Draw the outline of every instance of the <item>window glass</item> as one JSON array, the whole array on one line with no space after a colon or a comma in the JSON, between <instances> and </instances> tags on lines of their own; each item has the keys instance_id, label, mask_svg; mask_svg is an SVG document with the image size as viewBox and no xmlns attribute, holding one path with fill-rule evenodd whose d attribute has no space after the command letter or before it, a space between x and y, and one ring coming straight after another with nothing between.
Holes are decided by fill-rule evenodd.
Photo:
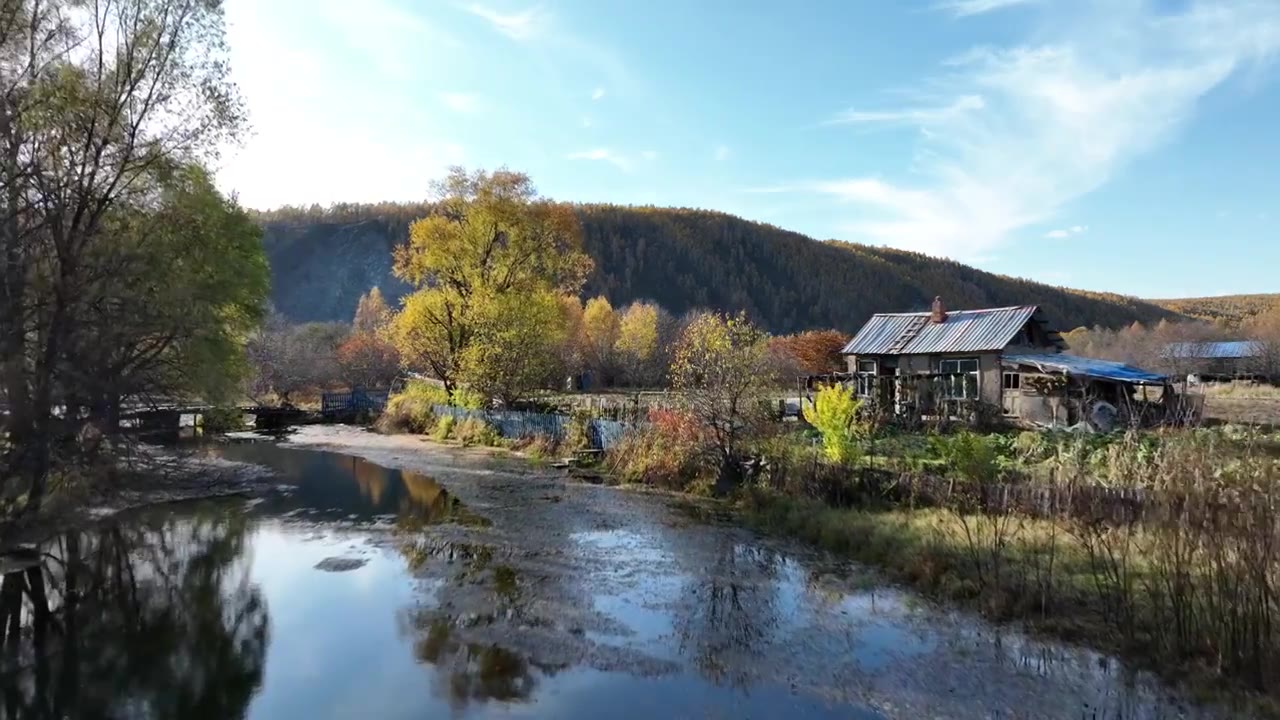
<instances>
[{"instance_id":1,"label":"window glass","mask_svg":"<svg viewBox=\"0 0 1280 720\"><path fill-rule=\"evenodd\" d=\"M1020 373L1015 373L1007 372L1003 374L1003 388L1007 390L1018 390L1021 386L1021 377Z\"/></svg>"}]
</instances>

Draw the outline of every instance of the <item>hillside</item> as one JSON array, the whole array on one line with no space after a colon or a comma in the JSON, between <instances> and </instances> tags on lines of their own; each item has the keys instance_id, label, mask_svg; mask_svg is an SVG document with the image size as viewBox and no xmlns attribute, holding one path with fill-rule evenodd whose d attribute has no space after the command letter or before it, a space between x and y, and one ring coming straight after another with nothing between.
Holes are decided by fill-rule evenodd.
<instances>
[{"instance_id":1,"label":"hillside","mask_svg":"<svg viewBox=\"0 0 1280 720\"><path fill-rule=\"evenodd\" d=\"M1157 299L1150 302L1177 313L1200 319L1225 323L1232 326L1238 326L1244 323L1280 304L1280 294L1253 294L1251 295L1235 295L1179 299Z\"/></svg>"},{"instance_id":2,"label":"hillside","mask_svg":"<svg viewBox=\"0 0 1280 720\"><path fill-rule=\"evenodd\" d=\"M665 208L580 205L585 248L597 265L584 291L587 295L604 294L617 306L638 299L653 299L676 314L699 308L745 310L775 333L830 327L853 333L873 312L925 309L936 294L954 308L1038 303L1063 330L1083 325L1117 326L1177 317L1176 312L1130 297L1085 293L992 274L956 262L895 250L832 241L820 242L794 232L716 212ZM295 321L349 319L359 296L376 284L393 300L408 289L391 276L391 249L405 238L410 221L430 210L428 205L383 205L371 206L345 205L330 208L286 209L259 214L273 277L272 301L278 310Z\"/></svg>"}]
</instances>

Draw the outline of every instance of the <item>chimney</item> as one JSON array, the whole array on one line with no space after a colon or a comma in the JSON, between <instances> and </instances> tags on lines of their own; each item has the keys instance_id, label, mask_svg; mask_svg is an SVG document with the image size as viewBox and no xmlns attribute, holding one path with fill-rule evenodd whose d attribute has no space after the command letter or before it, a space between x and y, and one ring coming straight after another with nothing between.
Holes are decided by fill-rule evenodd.
<instances>
[{"instance_id":1,"label":"chimney","mask_svg":"<svg viewBox=\"0 0 1280 720\"><path fill-rule=\"evenodd\" d=\"M945 322L948 317L946 310L941 297L937 296L933 302L930 319L933 324L940 324Z\"/></svg>"}]
</instances>

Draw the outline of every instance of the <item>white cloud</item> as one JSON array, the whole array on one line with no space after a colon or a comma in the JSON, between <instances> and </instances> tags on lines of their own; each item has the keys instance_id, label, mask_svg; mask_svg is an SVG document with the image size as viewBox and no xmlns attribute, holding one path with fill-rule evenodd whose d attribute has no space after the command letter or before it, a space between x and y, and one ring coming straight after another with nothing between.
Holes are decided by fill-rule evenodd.
<instances>
[{"instance_id":1,"label":"white cloud","mask_svg":"<svg viewBox=\"0 0 1280 720\"><path fill-rule=\"evenodd\" d=\"M545 29L546 21L546 16L540 7L535 6L518 13L503 13L480 4L472 4L466 7L467 11L489 22L494 30L516 40L526 40L537 36Z\"/></svg>"},{"instance_id":2,"label":"white cloud","mask_svg":"<svg viewBox=\"0 0 1280 720\"><path fill-rule=\"evenodd\" d=\"M593 91L590 98L594 101L598 101L604 97L606 93L605 89L602 87L596 87Z\"/></svg>"},{"instance_id":3,"label":"white cloud","mask_svg":"<svg viewBox=\"0 0 1280 720\"><path fill-rule=\"evenodd\" d=\"M1063 239L1084 233L1088 231L1088 226L1084 225L1077 225L1067 228L1055 229L1045 233L1044 237L1051 239Z\"/></svg>"},{"instance_id":4,"label":"white cloud","mask_svg":"<svg viewBox=\"0 0 1280 720\"><path fill-rule=\"evenodd\" d=\"M942 123L953 120L966 113L981 110L986 106L982 97L978 95L964 95L947 104L934 107L920 107L881 111L872 111L849 109L823 122L824 125L863 124L908 124L925 126Z\"/></svg>"},{"instance_id":5,"label":"white cloud","mask_svg":"<svg viewBox=\"0 0 1280 720\"><path fill-rule=\"evenodd\" d=\"M1005 243L1012 232L1056 216L1066 204L1105 185L1121 167L1168 142L1194 114L1200 100L1239 71L1260 66L1280 53L1280 3L1242 0L1229 6L1205 0L1176 15L1156 14L1144 0L1095 0L1078 21L1044 29L1043 44L977 49L948 63L946 74L922 83L936 100L923 109L917 107L862 117L863 122L910 122L925 129L912 166L916 177L908 182L890 182L877 177L855 177L810 184L809 188L861 206L860 217L874 211L875 217L850 221L842 229L857 239L963 258L982 256ZM981 108L964 98L982 98Z\"/></svg>"},{"instance_id":6,"label":"white cloud","mask_svg":"<svg viewBox=\"0 0 1280 720\"><path fill-rule=\"evenodd\" d=\"M727 145L721 144L716 147L714 151L714 159L717 161L725 161L731 156L731 150Z\"/></svg>"},{"instance_id":7,"label":"white cloud","mask_svg":"<svg viewBox=\"0 0 1280 720\"><path fill-rule=\"evenodd\" d=\"M1040 0L945 0L934 5L935 9L948 12L958 17L964 17L986 13L1015 6L1031 4L1040 2Z\"/></svg>"},{"instance_id":8,"label":"white cloud","mask_svg":"<svg viewBox=\"0 0 1280 720\"><path fill-rule=\"evenodd\" d=\"M479 106L479 100L477 96L465 93L455 93L448 92L439 94L440 99L443 104L452 110L463 113L468 113L475 112Z\"/></svg>"},{"instance_id":9,"label":"white cloud","mask_svg":"<svg viewBox=\"0 0 1280 720\"><path fill-rule=\"evenodd\" d=\"M624 172L630 172L631 168L631 161L626 157L606 148L597 148L591 150L579 151L571 153L567 156L568 159L577 160L603 161L612 164Z\"/></svg>"}]
</instances>

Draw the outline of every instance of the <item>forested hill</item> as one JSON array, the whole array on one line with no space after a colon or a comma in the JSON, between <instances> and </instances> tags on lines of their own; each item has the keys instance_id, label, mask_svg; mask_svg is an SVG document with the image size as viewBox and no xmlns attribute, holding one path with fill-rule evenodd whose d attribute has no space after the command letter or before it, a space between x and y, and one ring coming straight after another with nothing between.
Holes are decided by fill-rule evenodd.
<instances>
[{"instance_id":1,"label":"forested hill","mask_svg":"<svg viewBox=\"0 0 1280 720\"><path fill-rule=\"evenodd\" d=\"M874 312L924 310L935 295L941 295L951 309L1022 304L1040 304L1061 329L1098 325L1111 327L1178 317L1173 311L1130 297L1084 293L992 274L951 261L906 252L832 241L820 242L800 234L716 212L665 208L580 205L586 250L597 264L584 293L606 295L615 306L639 299L653 299L677 315L694 308L744 310L775 333L814 328L834 328L852 333ZM276 309L295 321L349 319L361 294L376 284L393 300L407 289L390 275L392 247L405 240L409 223L429 210L426 205L383 205L278 210L259 214L273 277L272 299Z\"/></svg>"}]
</instances>

